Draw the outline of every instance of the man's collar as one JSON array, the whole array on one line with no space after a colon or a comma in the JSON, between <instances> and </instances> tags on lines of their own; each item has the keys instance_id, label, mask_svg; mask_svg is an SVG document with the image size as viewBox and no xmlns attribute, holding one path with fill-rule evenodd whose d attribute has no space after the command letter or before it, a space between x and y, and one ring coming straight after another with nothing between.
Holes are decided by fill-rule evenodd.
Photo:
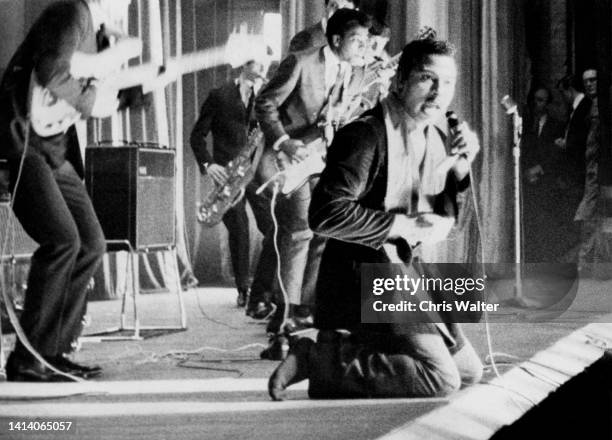
<instances>
[{"instance_id":1,"label":"man's collar","mask_svg":"<svg viewBox=\"0 0 612 440\"><path fill-rule=\"evenodd\" d=\"M410 132L417 130L423 130L430 124L421 122L420 124L406 112L401 102L394 93L390 93L385 99L389 110L389 116L391 121L395 128L399 127L401 124L405 124L407 131Z\"/></svg>"},{"instance_id":2,"label":"man's collar","mask_svg":"<svg viewBox=\"0 0 612 440\"><path fill-rule=\"evenodd\" d=\"M328 21L326 17L323 17L320 23L324 34L326 34L327 24Z\"/></svg>"},{"instance_id":3,"label":"man's collar","mask_svg":"<svg viewBox=\"0 0 612 440\"><path fill-rule=\"evenodd\" d=\"M326 63L332 63L337 64L341 63L341 61L334 51L331 49L329 45L327 45L323 47L323 53Z\"/></svg>"},{"instance_id":4,"label":"man's collar","mask_svg":"<svg viewBox=\"0 0 612 440\"><path fill-rule=\"evenodd\" d=\"M248 89L248 88L252 88L256 94L261 87L261 85L262 85L260 81L252 82L246 80L241 76L243 75L239 75L234 81L235 84L240 88L244 87Z\"/></svg>"}]
</instances>

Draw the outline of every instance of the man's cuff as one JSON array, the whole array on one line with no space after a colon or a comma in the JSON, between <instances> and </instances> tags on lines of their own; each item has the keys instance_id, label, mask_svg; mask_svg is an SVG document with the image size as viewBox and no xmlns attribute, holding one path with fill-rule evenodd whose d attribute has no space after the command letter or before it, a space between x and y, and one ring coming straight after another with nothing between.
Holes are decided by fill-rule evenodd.
<instances>
[{"instance_id":1,"label":"man's cuff","mask_svg":"<svg viewBox=\"0 0 612 440\"><path fill-rule=\"evenodd\" d=\"M290 139L289 135L288 134L284 134L276 140L272 146L272 149L275 151L280 151L280 145L286 140Z\"/></svg>"}]
</instances>

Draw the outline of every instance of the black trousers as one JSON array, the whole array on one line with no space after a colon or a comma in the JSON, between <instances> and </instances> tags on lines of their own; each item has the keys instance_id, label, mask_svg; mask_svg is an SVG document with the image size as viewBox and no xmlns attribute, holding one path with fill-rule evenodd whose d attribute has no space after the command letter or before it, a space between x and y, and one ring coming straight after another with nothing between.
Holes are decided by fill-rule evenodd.
<instances>
[{"instance_id":1,"label":"black trousers","mask_svg":"<svg viewBox=\"0 0 612 440\"><path fill-rule=\"evenodd\" d=\"M99 264L105 251L105 242L102 230L84 185L71 164L67 161L57 167L50 165L42 154L32 148L25 158L21 177L14 195L14 212L26 231L40 246L32 257L21 324L32 346L43 356L55 356L72 351L72 342L77 339L82 329L82 318L86 312L87 286ZM14 190L19 162L11 162L11 186ZM18 343L15 354L27 355L23 346Z\"/></svg>"},{"instance_id":2,"label":"black trousers","mask_svg":"<svg viewBox=\"0 0 612 440\"><path fill-rule=\"evenodd\" d=\"M271 289L271 285L274 279L274 269L276 265L276 259L273 248L267 241L271 235L272 223L269 200L262 196L255 194L257 185L252 181L246 188L245 195L236 205L226 212L223 218L223 222L228 231L229 244L233 271L237 288L241 290L249 289L250 249L250 242L249 223L246 208L247 201L253 211L258 229L264 236L264 241L253 283L252 289L256 296L262 295Z\"/></svg>"}]
</instances>

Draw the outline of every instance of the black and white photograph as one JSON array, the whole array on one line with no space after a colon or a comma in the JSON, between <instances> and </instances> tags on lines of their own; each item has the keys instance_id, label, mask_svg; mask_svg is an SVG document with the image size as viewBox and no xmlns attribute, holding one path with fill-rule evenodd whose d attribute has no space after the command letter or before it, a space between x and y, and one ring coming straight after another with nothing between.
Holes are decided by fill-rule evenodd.
<instances>
[{"instance_id":1,"label":"black and white photograph","mask_svg":"<svg viewBox=\"0 0 612 440\"><path fill-rule=\"evenodd\" d=\"M0 0L0 439L111 439L183 440L192 439L401 440L612 439L612 2L608 0Z\"/></svg>"}]
</instances>

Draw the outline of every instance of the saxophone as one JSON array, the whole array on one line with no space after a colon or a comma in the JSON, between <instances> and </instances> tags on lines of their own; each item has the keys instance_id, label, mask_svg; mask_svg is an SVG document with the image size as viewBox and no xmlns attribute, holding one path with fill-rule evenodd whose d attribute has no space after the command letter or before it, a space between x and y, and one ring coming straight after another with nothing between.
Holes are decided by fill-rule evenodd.
<instances>
[{"instance_id":1,"label":"saxophone","mask_svg":"<svg viewBox=\"0 0 612 440\"><path fill-rule=\"evenodd\" d=\"M246 144L240 154L227 164L225 168L228 178L224 185L217 185L209 175L205 176L202 202L197 203L197 209L196 214L198 222L210 227L219 223L227 211L243 198L246 187L254 177L262 150L263 140L263 133L258 125L249 131Z\"/></svg>"}]
</instances>

